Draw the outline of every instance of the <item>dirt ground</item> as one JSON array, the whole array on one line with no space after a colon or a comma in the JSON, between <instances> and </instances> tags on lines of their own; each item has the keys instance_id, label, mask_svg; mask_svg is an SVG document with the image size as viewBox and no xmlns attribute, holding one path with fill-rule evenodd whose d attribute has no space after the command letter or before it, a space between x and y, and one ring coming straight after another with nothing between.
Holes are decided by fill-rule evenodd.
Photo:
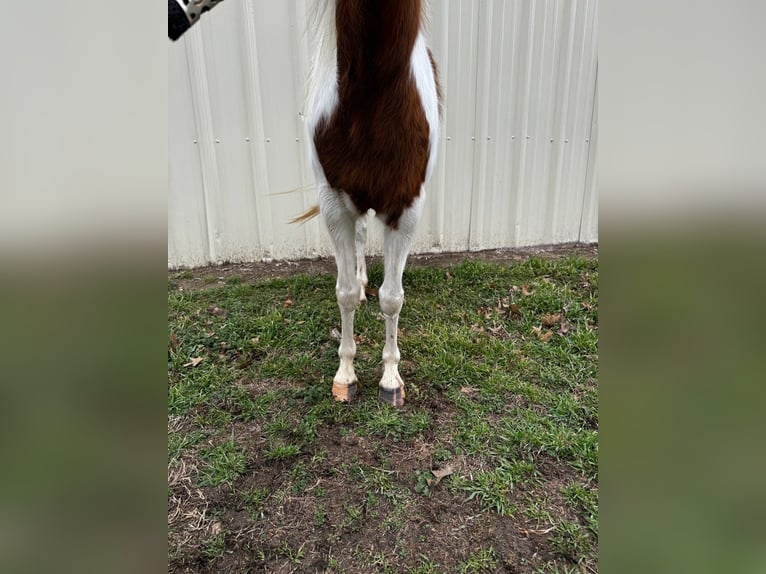
<instances>
[{"instance_id":1,"label":"dirt ground","mask_svg":"<svg viewBox=\"0 0 766 574\"><path fill-rule=\"evenodd\" d=\"M234 277L240 277L244 283L253 283L266 279L280 278L303 274L322 273L335 273L335 261L330 257L287 261L232 263L182 270L176 269L168 272L169 280L180 290L197 290L213 288L225 284L227 279ZM408 259L407 267L440 266L448 266L453 263L465 260L477 260L495 263L514 263L536 256L554 259L576 256L594 259L598 257L598 244L569 243L564 244L523 248L485 250L472 252L456 252L411 254ZM381 257L368 257L368 264L377 261Z\"/></svg>"},{"instance_id":2,"label":"dirt ground","mask_svg":"<svg viewBox=\"0 0 766 574\"><path fill-rule=\"evenodd\" d=\"M365 437L343 436L339 428L325 429L319 436L314 450L301 456L307 461L320 451L324 458L311 466L312 483L298 488L289 462L265 459L258 439L264 435L258 424L238 424L233 432L251 442L247 477L234 486L206 487L191 493L174 495L169 505L194 515L182 533L171 530L171 544L184 549L181 555L171 557L169 572L176 574L232 572L297 573L349 573L406 572L410 573L487 572L518 574L573 572L597 572L597 564L589 560L578 567L557 555L551 533L554 529L522 515L500 516L482 510L475 501L467 502L440 484L431 488L428 495L398 500L395 495L374 492L371 502L370 487L352 473L337 470L348 467L350 452L356 468L381 469L387 457L396 461L394 469L384 470L392 492L412 490L413 477L434 465L429 455L437 440L444 444L444 437L426 436L416 445L388 440L371 442ZM541 455L534 460L542 479L533 487L515 487L509 503L522 506L530 499L544 500L555 520L578 520L561 496L561 487L578 479L577 475L561 463ZM276 493L261 503L256 520L241 496L257 486ZM200 543L205 537L214 538L220 531L226 552L214 559ZM451 405L433 400L427 407L437 417L447 419L454 415ZM455 471L471 473L472 461L468 458L452 461ZM171 487L175 494L184 491L171 475ZM317 487L327 492L320 498L314 495ZM204 508L215 516L204 516ZM197 531L189 523L201 525Z\"/></svg>"}]
</instances>

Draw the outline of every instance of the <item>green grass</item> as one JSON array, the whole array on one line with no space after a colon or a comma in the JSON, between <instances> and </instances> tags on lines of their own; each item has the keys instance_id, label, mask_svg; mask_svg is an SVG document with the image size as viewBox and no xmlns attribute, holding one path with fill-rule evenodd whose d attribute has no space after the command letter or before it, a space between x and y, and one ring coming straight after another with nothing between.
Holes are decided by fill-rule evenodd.
<instances>
[{"instance_id":1,"label":"green grass","mask_svg":"<svg viewBox=\"0 0 766 574\"><path fill-rule=\"evenodd\" d=\"M225 483L231 483L244 472L246 464L244 449L232 438L219 445L200 449L199 457L203 464L199 482L199 486L216 486Z\"/></svg>"},{"instance_id":2,"label":"green grass","mask_svg":"<svg viewBox=\"0 0 766 574\"><path fill-rule=\"evenodd\" d=\"M473 553L463 562L459 566L458 572L462 574L475 574L494 571L498 563L494 549L491 547L480 549Z\"/></svg>"},{"instance_id":3,"label":"green grass","mask_svg":"<svg viewBox=\"0 0 766 574\"><path fill-rule=\"evenodd\" d=\"M591 549L591 545L588 537L581 526L573 522L564 520L556 528L552 541L555 552L564 557L574 562L580 562L583 558Z\"/></svg>"},{"instance_id":4,"label":"green grass","mask_svg":"<svg viewBox=\"0 0 766 574\"><path fill-rule=\"evenodd\" d=\"M209 562L239 551L240 540L258 540L274 570L313 564L321 548L333 548L333 556L324 558L329 568L344 571L353 552L340 546L349 535L372 537L371 525L396 546L384 550L367 541L358 556L371 570L397 572L486 572L500 568L509 550L492 537L491 520L516 521L541 529L544 548L553 561L540 571L567 572L577 564L596 562L598 530L598 270L596 261L573 257L558 260L534 259L508 266L469 260L446 268L409 268L404 275L405 302L400 321L401 372L408 390L405 408L393 409L376 401L385 328L375 298L357 309L355 327L358 347L355 365L362 397L352 405L335 403L329 392L337 365L337 343L330 331L341 328L332 275L300 276L249 284L239 275L201 291L169 289L168 409L174 425L168 435L168 456L196 462L188 488L225 489L207 512L244 512L252 521L246 537L231 530L207 541L200 552ZM486 530L488 538L464 551L460 560L450 564L442 560L453 551L431 552L453 536L419 533L420 548L409 548L404 536L438 517L447 522L463 514L474 516L470 532ZM279 546L269 546L268 528L295 529L290 509L300 508L305 532ZM382 282L382 267L378 262L368 268L371 288ZM430 469L451 464L455 470L436 484ZM168 278L193 278L188 272Z\"/></svg>"}]
</instances>

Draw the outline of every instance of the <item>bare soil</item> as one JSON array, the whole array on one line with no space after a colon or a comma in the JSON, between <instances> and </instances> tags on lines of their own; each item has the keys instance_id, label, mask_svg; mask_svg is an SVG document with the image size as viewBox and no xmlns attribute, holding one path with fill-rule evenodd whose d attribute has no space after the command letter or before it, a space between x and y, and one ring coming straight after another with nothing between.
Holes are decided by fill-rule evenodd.
<instances>
[{"instance_id":1,"label":"bare soil","mask_svg":"<svg viewBox=\"0 0 766 574\"><path fill-rule=\"evenodd\" d=\"M312 450L301 453L299 460L268 460L264 455L265 435L259 423L237 423L232 431L236 437L246 437L248 468L236 484L201 488L184 495L184 489L171 477L171 508L178 504L178 515L186 518L170 524L170 545L180 551L170 559L169 573L263 572L268 573L336 573L422 572L424 555L439 567L433 572L486 572L525 574L572 564L557 554L552 542L552 528L519 513L504 517L483 510L477 502L450 492L443 483L432 487L429 493L400 501L372 492L359 479L342 470L350 465L377 470L393 462L384 472L391 478L392 491L410 492L416 475L434 467L431 456L435 442L446 443L437 429L416 441L375 440L343 433L341 428L323 428ZM523 507L529 498L545 501L554 521L579 519L562 498L561 487L579 479L576 473L567 465L539 454L534 461L540 475L533 485L518 485L509 496L511 503ZM259 487L270 492L255 517L243 502L243 494ZM451 403L432 398L424 406L435 418L449 420L454 414ZM485 568L463 570L467 558L491 547L493 562ZM296 489L295 464L302 462L311 468L312 483ZM218 532L226 549L220 556L210 557L204 546ZM450 463L457 473L476 471L472 457L459 457ZM597 563L590 561L580 564L580 572L597 572ZM318 462L310 462L320 452L323 458Z\"/></svg>"}]
</instances>

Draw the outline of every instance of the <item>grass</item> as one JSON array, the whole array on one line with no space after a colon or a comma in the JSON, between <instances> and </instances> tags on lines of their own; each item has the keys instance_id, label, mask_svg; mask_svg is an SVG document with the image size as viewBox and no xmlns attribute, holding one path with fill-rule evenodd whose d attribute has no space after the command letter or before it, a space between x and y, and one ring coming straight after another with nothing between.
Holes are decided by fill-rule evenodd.
<instances>
[{"instance_id":1,"label":"grass","mask_svg":"<svg viewBox=\"0 0 766 574\"><path fill-rule=\"evenodd\" d=\"M473 574L493 571L497 564L494 549L491 547L480 549L473 553L463 562L459 566L458 571L462 574Z\"/></svg>"},{"instance_id":2,"label":"grass","mask_svg":"<svg viewBox=\"0 0 766 574\"><path fill-rule=\"evenodd\" d=\"M216 446L200 449L198 458L204 463L199 478L199 486L216 486L226 483L230 484L245 471L245 450L232 438L227 441Z\"/></svg>"},{"instance_id":3,"label":"grass","mask_svg":"<svg viewBox=\"0 0 766 574\"><path fill-rule=\"evenodd\" d=\"M404 279L406 301L400 321L401 372L407 386L407 405L395 410L376 401L384 327L375 298L358 308L355 327L358 349L355 363L362 397L351 406L334 402L329 391L337 364L337 341L330 333L340 327L332 275L299 276L250 284L239 275L201 291L169 289L168 460L175 473L169 508L170 571L235 570L295 570L395 572L495 572L509 566L520 572L564 572L596 568L598 527L597 262L572 256L557 260L535 258L508 266L468 260L451 266L407 269ZM370 286L380 286L383 270L378 262L369 267ZM432 470L450 466L452 473L436 481ZM515 545L530 536L533 543L522 548ZM190 271L168 277L191 279Z\"/></svg>"}]
</instances>

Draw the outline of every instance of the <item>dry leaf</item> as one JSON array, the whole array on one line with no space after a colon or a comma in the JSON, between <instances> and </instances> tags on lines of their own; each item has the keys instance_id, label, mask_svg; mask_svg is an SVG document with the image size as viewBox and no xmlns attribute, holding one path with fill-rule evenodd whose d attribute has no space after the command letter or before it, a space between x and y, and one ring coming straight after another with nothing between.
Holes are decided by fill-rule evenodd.
<instances>
[{"instance_id":1,"label":"dry leaf","mask_svg":"<svg viewBox=\"0 0 766 574\"><path fill-rule=\"evenodd\" d=\"M221 531L222 526L220 522L216 521L211 526L211 534L215 536L216 535L220 533Z\"/></svg>"},{"instance_id":2,"label":"dry leaf","mask_svg":"<svg viewBox=\"0 0 766 574\"><path fill-rule=\"evenodd\" d=\"M492 335L497 337L506 332L504 327L501 325L497 325L493 322L493 326L488 328L489 331Z\"/></svg>"},{"instance_id":3,"label":"dry leaf","mask_svg":"<svg viewBox=\"0 0 766 574\"><path fill-rule=\"evenodd\" d=\"M366 296L369 298L374 298L378 296L378 289L374 288L369 288L365 289Z\"/></svg>"},{"instance_id":4,"label":"dry leaf","mask_svg":"<svg viewBox=\"0 0 766 574\"><path fill-rule=\"evenodd\" d=\"M293 302L291 299L288 299L284 301L283 306L285 308L292 306Z\"/></svg>"},{"instance_id":5,"label":"dry leaf","mask_svg":"<svg viewBox=\"0 0 766 574\"><path fill-rule=\"evenodd\" d=\"M521 318L522 316L521 310L520 310L519 306L515 304L511 304L510 307L510 313L512 318Z\"/></svg>"},{"instance_id":6,"label":"dry leaf","mask_svg":"<svg viewBox=\"0 0 766 574\"><path fill-rule=\"evenodd\" d=\"M471 395L478 391L478 388L472 387L461 387L460 392L467 395Z\"/></svg>"},{"instance_id":7,"label":"dry leaf","mask_svg":"<svg viewBox=\"0 0 766 574\"><path fill-rule=\"evenodd\" d=\"M542 332L542 326L536 326L538 327L533 327L532 332L536 335L538 339L544 342L549 342L553 335L553 332L551 331Z\"/></svg>"},{"instance_id":8,"label":"dry leaf","mask_svg":"<svg viewBox=\"0 0 766 574\"><path fill-rule=\"evenodd\" d=\"M523 285L522 288L522 295L527 296L529 296L533 294L533 291L530 291L526 285Z\"/></svg>"},{"instance_id":9,"label":"dry leaf","mask_svg":"<svg viewBox=\"0 0 766 574\"><path fill-rule=\"evenodd\" d=\"M569 332L570 326L568 322L567 321L563 321L560 326L559 330L559 334L564 335Z\"/></svg>"},{"instance_id":10,"label":"dry leaf","mask_svg":"<svg viewBox=\"0 0 766 574\"><path fill-rule=\"evenodd\" d=\"M337 328L333 328L330 333L330 337L335 340L341 340L342 336L340 332Z\"/></svg>"},{"instance_id":11,"label":"dry leaf","mask_svg":"<svg viewBox=\"0 0 766 574\"><path fill-rule=\"evenodd\" d=\"M560 313L556 313L554 314L547 314L542 317L542 322L546 327L551 327L557 324L561 324L563 321L563 315Z\"/></svg>"},{"instance_id":12,"label":"dry leaf","mask_svg":"<svg viewBox=\"0 0 766 574\"><path fill-rule=\"evenodd\" d=\"M195 367L205 358L203 357L195 357L190 359L187 363L183 364L184 367L190 366Z\"/></svg>"},{"instance_id":13,"label":"dry leaf","mask_svg":"<svg viewBox=\"0 0 766 574\"><path fill-rule=\"evenodd\" d=\"M434 485L438 485L441 479L454 473L454 471L450 464L441 469L430 469L435 478Z\"/></svg>"},{"instance_id":14,"label":"dry leaf","mask_svg":"<svg viewBox=\"0 0 766 574\"><path fill-rule=\"evenodd\" d=\"M171 334L170 337L169 346L169 350L174 350L178 348L179 346L179 342L177 338L174 334Z\"/></svg>"},{"instance_id":15,"label":"dry leaf","mask_svg":"<svg viewBox=\"0 0 766 574\"><path fill-rule=\"evenodd\" d=\"M208 312L215 315L220 316L221 316L225 315L226 311L217 306L211 306L208 308Z\"/></svg>"},{"instance_id":16,"label":"dry leaf","mask_svg":"<svg viewBox=\"0 0 766 574\"><path fill-rule=\"evenodd\" d=\"M259 343L260 338L259 336L257 337L251 338L250 342L256 345Z\"/></svg>"}]
</instances>

